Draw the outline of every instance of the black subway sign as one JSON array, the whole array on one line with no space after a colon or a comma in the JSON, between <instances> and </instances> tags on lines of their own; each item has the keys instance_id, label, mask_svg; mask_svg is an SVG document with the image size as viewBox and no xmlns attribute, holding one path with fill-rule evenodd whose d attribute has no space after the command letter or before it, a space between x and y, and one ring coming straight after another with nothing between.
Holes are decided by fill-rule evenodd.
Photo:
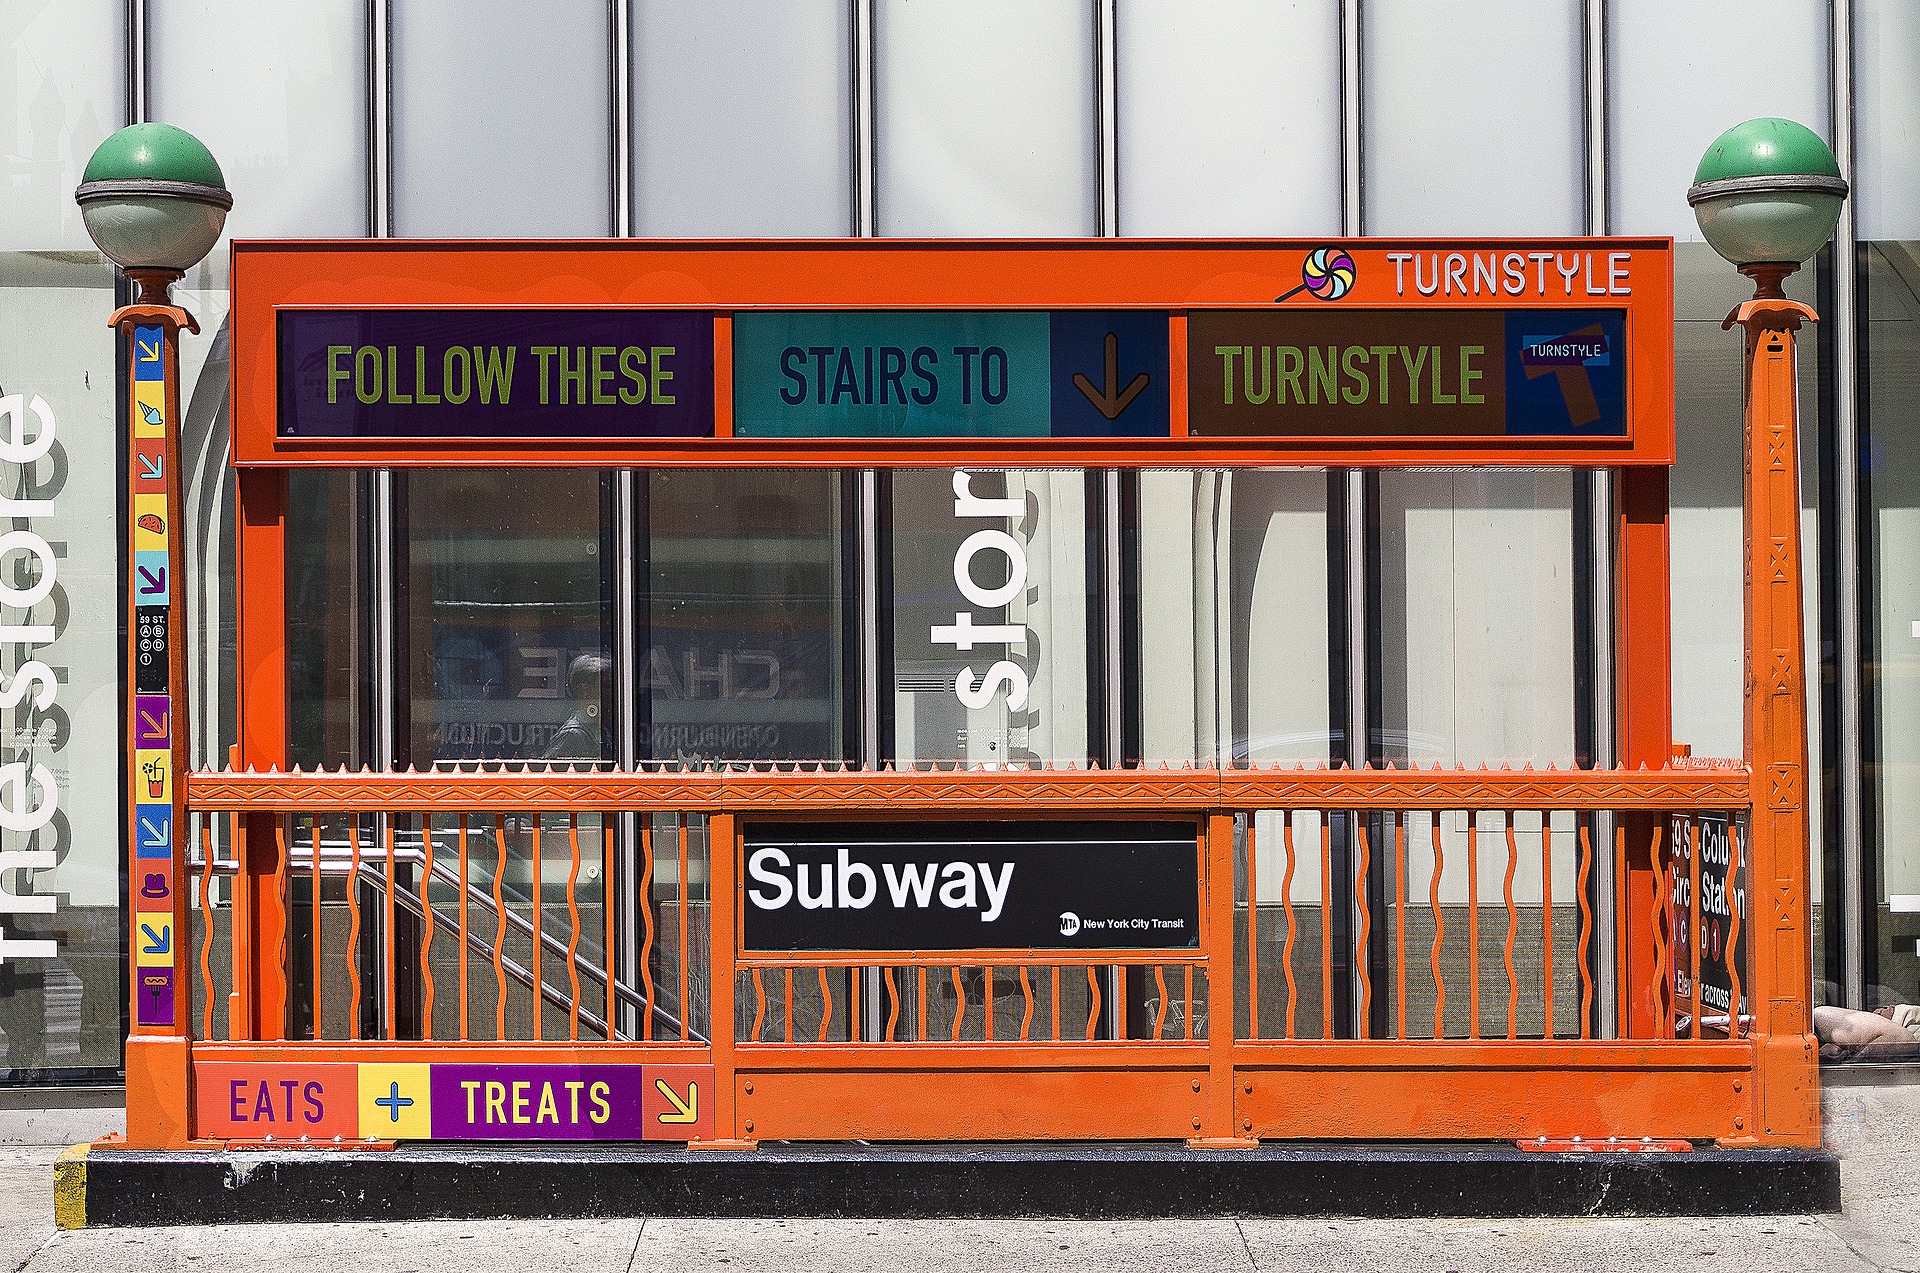
<instances>
[{"instance_id":1,"label":"black subway sign","mask_svg":"<svg viewBox=\"0 0 1920 1273\"><path fill-rule=\"evenodd\" d=\"M1190 822L1032 822L748 823L743 830L743 948L750 952L1003 950L1021 948L1143 950L1197 948L1200 910L1197 828Z\"/></svg>"}]
</instances>

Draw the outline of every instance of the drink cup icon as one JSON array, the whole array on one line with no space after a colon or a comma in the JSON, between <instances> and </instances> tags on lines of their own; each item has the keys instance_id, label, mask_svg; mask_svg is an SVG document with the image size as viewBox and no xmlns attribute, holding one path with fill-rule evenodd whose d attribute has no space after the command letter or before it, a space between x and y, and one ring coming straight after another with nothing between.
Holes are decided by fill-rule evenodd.
<instances>
[{"instance_id":1,"label":"drink cup icon","mask_svg":"<svg viewBox=\"0 0 1920 1273\"><path fill-rule=\"evenodd\" d=\"M155 759L142 766L142 772L147 782L149 799L158 800L163 798L167 773L165 760Z\"/></svg>"}]
</instances>

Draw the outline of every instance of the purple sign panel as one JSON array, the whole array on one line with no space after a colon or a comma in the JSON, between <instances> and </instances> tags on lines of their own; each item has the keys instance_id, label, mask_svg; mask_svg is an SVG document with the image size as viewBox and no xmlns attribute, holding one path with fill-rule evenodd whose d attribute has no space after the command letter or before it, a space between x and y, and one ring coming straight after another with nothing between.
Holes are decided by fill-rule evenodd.
<instances>
[{"instance_id":1,"label":"purple sign panel","mask_svg":"<svg viewBox=\"0 0 1920 1273\"><path fill-rule=\"evenodd\" d=\"M646 1135L645 1067L638 1065L549 1065L434 1064L431 1071L431 1134L434 1139L563 1140L639 1141Z\"/></svg>"},{"instance_id":2,"label":"purple sign panel","mask_svg":"<svg viewBox=\"0 0 1920 1273\"><path fill-rule=\"evenodd\" d=\"M557 438L708 437L713 435L713 315L707 312L597 309L280 310L278 314L279 436L305 438Z\"/></svg>"}]
</instances>

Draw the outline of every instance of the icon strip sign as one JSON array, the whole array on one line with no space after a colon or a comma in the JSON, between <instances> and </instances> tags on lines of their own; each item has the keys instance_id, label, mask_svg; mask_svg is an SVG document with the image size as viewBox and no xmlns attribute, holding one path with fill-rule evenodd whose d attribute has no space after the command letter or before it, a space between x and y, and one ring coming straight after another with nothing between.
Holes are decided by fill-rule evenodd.
<instances>
[{"instance_id":1,"label":"icon strip sign","mask_svg":"<svg viewBox=\"0 0 1920 1273\"><path fill-rule=\"evenodd\" d=\"M164 328L136 325L133 338L133 404L129 444L129 512L132 546L128 561L128 588L134 604L133 662L134 694L129 724L133 735L133 837L130 885L134 910L133 941L136 1023L143 1027L175 1026L177 941L175 930L174 863L179 831L175 821L174 720L171 697L168 618L173 582L169 507L165 481L166 389L170 351Z\"/></svg>"},{"instance_id":2,"label":"icon strip sign","mask_svg":"<svg viewBox=\"0 0 1920 1273\"><path fill-rule=\"evenodd\" d=\"M711 1065L262 1062L205 1062L194 1065L196 1136L232 1140L293 1139L571 1141L703 1140L713 1138L714 1070Z\"/></svg>"}]
</instances>

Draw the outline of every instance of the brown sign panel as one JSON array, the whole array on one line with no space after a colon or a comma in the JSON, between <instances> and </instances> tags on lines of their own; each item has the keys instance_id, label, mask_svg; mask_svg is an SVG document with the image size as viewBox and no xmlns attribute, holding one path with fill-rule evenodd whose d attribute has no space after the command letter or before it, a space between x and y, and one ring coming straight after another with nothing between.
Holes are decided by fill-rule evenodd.
<instances>
[{"instance_id":1,"label":"brown sign panel","mask_svg":"<svg viewBox=\"0 0 1920 1273\"><path fill-rule=\"evenodd\" d=\"M1522 436L1626 436L1621 318L1617 311L1385 310L1275 309L1246 311L1196 311L1189 316L1189 429L1195 436L1440 438Z\"/></svg>"}]
</instances>

